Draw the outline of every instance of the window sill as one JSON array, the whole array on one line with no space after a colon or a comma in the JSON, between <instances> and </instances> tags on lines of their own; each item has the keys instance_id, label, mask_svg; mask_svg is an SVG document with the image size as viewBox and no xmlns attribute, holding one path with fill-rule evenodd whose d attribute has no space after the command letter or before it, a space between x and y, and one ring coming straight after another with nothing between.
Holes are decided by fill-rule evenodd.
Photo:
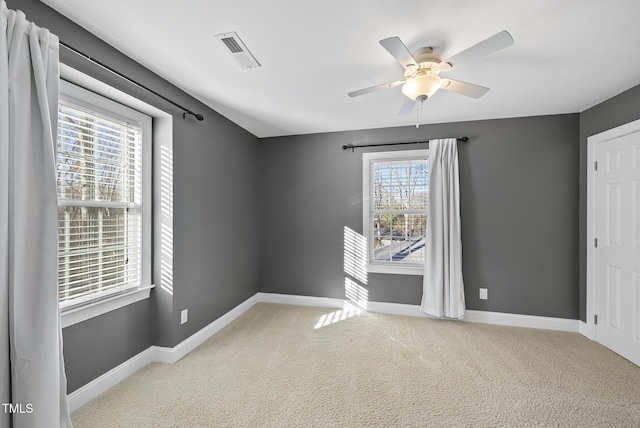
<instances>
[{"instance_id":1,"label":"window sill","mask_svg":"<svg viewBox=\"0 0 640 428\"><path fill-rule=\"evenodd\" d=\"M370 273L396 274L403 275L415 275L424 276L424 266L399 266L395 265L373 264L367 264L367 272Z\"/></svg>"},{"instance_id":2,"label":"window sill","mask_svg":"<svg viewBox=\"0 0 640 428\"><path fill-rule=\"evenodd\" d=\"M66 309L62 311L61 315L62 329L70 326L128 305L149 298L151 289L155 286L151 285L138 288L134 290L120 294L78 307Z\"/></svg>"}]
</instances>

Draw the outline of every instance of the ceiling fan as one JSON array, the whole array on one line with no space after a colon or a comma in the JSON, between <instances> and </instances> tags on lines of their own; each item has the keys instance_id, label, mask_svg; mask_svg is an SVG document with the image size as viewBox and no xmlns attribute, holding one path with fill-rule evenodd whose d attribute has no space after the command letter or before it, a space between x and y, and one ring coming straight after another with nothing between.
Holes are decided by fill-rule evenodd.
<instances>
[{"instance_id":1,"label":"ceiling fan","mask_svg":"<svg viewBox=\"0 0 640 428\"><path fill-rule=\"evenodd\" d=\"M479 98L490 90L486 87L451 79L439 77L439 73L448 71L463 64L474 60L510 46L514 43L513 39L507 31L502 31L443 61L440 56L434 53L432 47L424 47L420 48L412 54L398 36L384 39L379 42L404 68L404 80L395 81L351 92L347 95L354 97L384 89L402 85L402 92L407 98L400 111L400 115L406 115L412 112L417 101L421 103L432 96L438 89L442 89L475 98Z\"/></svg>"}]
</instances>

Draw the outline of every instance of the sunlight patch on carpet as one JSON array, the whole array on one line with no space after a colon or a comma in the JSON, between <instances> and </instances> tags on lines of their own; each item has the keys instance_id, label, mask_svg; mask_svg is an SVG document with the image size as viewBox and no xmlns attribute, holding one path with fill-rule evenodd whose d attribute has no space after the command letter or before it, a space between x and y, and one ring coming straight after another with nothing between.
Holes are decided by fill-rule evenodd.
<instances>
[{"instance_id":1,"label":"sunlight patch on carpet","mask_svg":"<svg viewBox=\"0 0 640 428\"><path fill-rule=\"evenodd\" d=\"M334 311L327 314L322 315L315 324L314 329L318 329L324 327L346 320L355 316L359 316L365 311L355 306L349 302L345 302L343 309Z\"/></svg>"}]
</instances>

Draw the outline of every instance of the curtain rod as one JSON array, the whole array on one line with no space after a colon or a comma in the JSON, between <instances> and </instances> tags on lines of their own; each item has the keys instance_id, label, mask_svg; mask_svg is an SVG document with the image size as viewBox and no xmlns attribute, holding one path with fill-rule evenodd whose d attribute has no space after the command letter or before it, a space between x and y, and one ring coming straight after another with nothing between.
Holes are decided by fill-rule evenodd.
<instances>
[{"instance_id":1,"label":"curtain rod","mask_svg":"<svg viewBox=\"0 0 640 428\"><path fill-rule=\"evenodd\" d=\"M368 147L391 146L399 145L418 144L427 142L429 141L418 141L414 142L401 142L393 143L371 144L356 145L350 144L341 146L343 150L351 149L353 153L355 148L359 148ZM457 138L457 142L468 142L470 138L466 137Z\"/></svg>"},{"instance_id":2,"label":"curtain rod","mask_svg":"<svg viewBox=\"0 0 640 428\"><path fill-rule=\"evenodd\" d=\"M203 121L203 115L195 113L179 104L169 99L155 91L149 88L126 76L98 60L87 55L61 41L58 43L65 48L112 73L142 89L159 97L177 107L183 110L183 118L186 118L187 114L195 117L199 121Z\"/></svg>"}]
</instances>

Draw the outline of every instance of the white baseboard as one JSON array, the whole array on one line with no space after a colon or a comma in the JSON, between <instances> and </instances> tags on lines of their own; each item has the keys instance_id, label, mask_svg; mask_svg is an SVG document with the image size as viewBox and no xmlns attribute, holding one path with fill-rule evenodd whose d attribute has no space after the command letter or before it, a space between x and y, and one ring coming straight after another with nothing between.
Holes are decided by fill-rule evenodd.
<instances>
[{"instance_id":1,"label":"white baseboard","mask_svg":"<svg viewBox=\"0 0 640 428\"><path fill-rule=\"evenodd\" d=\"M468 310L465 313L464 321L471 322L510 326L534 328L573 332L581 332L578 320L516 314ZM259 293L259 301L264 302L308 306L334 308L342 308L346 300L338 299L319 297L301 296L267 293ZM409 316L431 318L422 311L419 305L378 302L366 302L367 311L380 313Z\"/></svg>"},{"instance_id":2,"label":"white baseboard","mask_svg":"<svg viewBox=\"0 0 640 428\"><path fill-rule=\"evenodd\" d=\"M170 364L175 363L245 312L259 302L330 308L344 308L346 300L333 298L267 293L256 293L256 294L177 345L171 348L152 346L89 383L68 395L71 413L152 362L158 362ZM465 321L472 322L573 332L578 332L588 337L593 337L590 333L591 327L577 320L503 313L466 310ZM430 318L422 312L419 305L402 304L381 302L366 302L367 311L379 313Z\"/></svg>"},{"instance_id":3,"label":"white baseboard","mask_svg":"<svg viewBox=\"0 0 640 428\"><path fill-rule=\"evenodd\" d=\"M468 310L465 313L465 321L498 325L533 328L551 330L574 332L579 332L579 320L537 316L482 311Z\"/></svg>"},{"instance_id":4,"label":"white baseboard","mask_svg":"<svg viewBox=\"0 0 640 428\"><path fill-rule=\"evenodd\" d=\"M98 396L152 362L157 362L171 364L175 363L249 309L259 302L259 292L253 296L180 343L172 348L152 346L102 375L84 386L68 395L70 412L74 411Z\"/></svg>"},{"instance_id":5,"label":"white baseboard","mask_svg":"<svg viewBox=\"0 0 640 428\"><path fill-rule=\"evenodd\" d=\"M153 361L153 349L150 347L99 377L68 395L69 407L70 411L73 412L120 382L124 380Z\"/></svg>"},{"instance_id":6,"label":"white baseboard","mask_svg":"<svg viewBox=\"0 0 640 428\"><path fill-rule=\"evenodd\" d=\"M158 362L172 364L178 361L242 314L259 302L259 292L225 314L172 348L152 346L153 352L153 362Z\"/></svg>"},{"instance_id":7,"label":"white baseboard","mask_svg":"<svg viewBox=\"0 0 640 428\"><path fill-rule=\"evenodd\" d=\"M579 324L579 333L590 339L596 341L595 326L594 324L588 324L584 322L580 321Z\"/></svg>"},{"instance_id":8,"label":"white baseboard","mask_svg":"<svg viewBox=\"0 0 640 428\"><path fill-rule=\"evenodd\" d=\"M344 299L296 295L269 293L258 293L257 295L260 302L293 305L330 308L343 308L344 304Z\"/></svg>"},{"instance_id":9,"label":"white baseboard","mask_svg":"<svg viewBox=\"0 0 640 428\"><path fill-rule=\"evenodd\" d=\"M403 304L380 302L367 302L367 311L372 312L396 315L399 315L416 317L433 318L429 315L421 311L420 305Z\"/></svg>"}]
</instances>

